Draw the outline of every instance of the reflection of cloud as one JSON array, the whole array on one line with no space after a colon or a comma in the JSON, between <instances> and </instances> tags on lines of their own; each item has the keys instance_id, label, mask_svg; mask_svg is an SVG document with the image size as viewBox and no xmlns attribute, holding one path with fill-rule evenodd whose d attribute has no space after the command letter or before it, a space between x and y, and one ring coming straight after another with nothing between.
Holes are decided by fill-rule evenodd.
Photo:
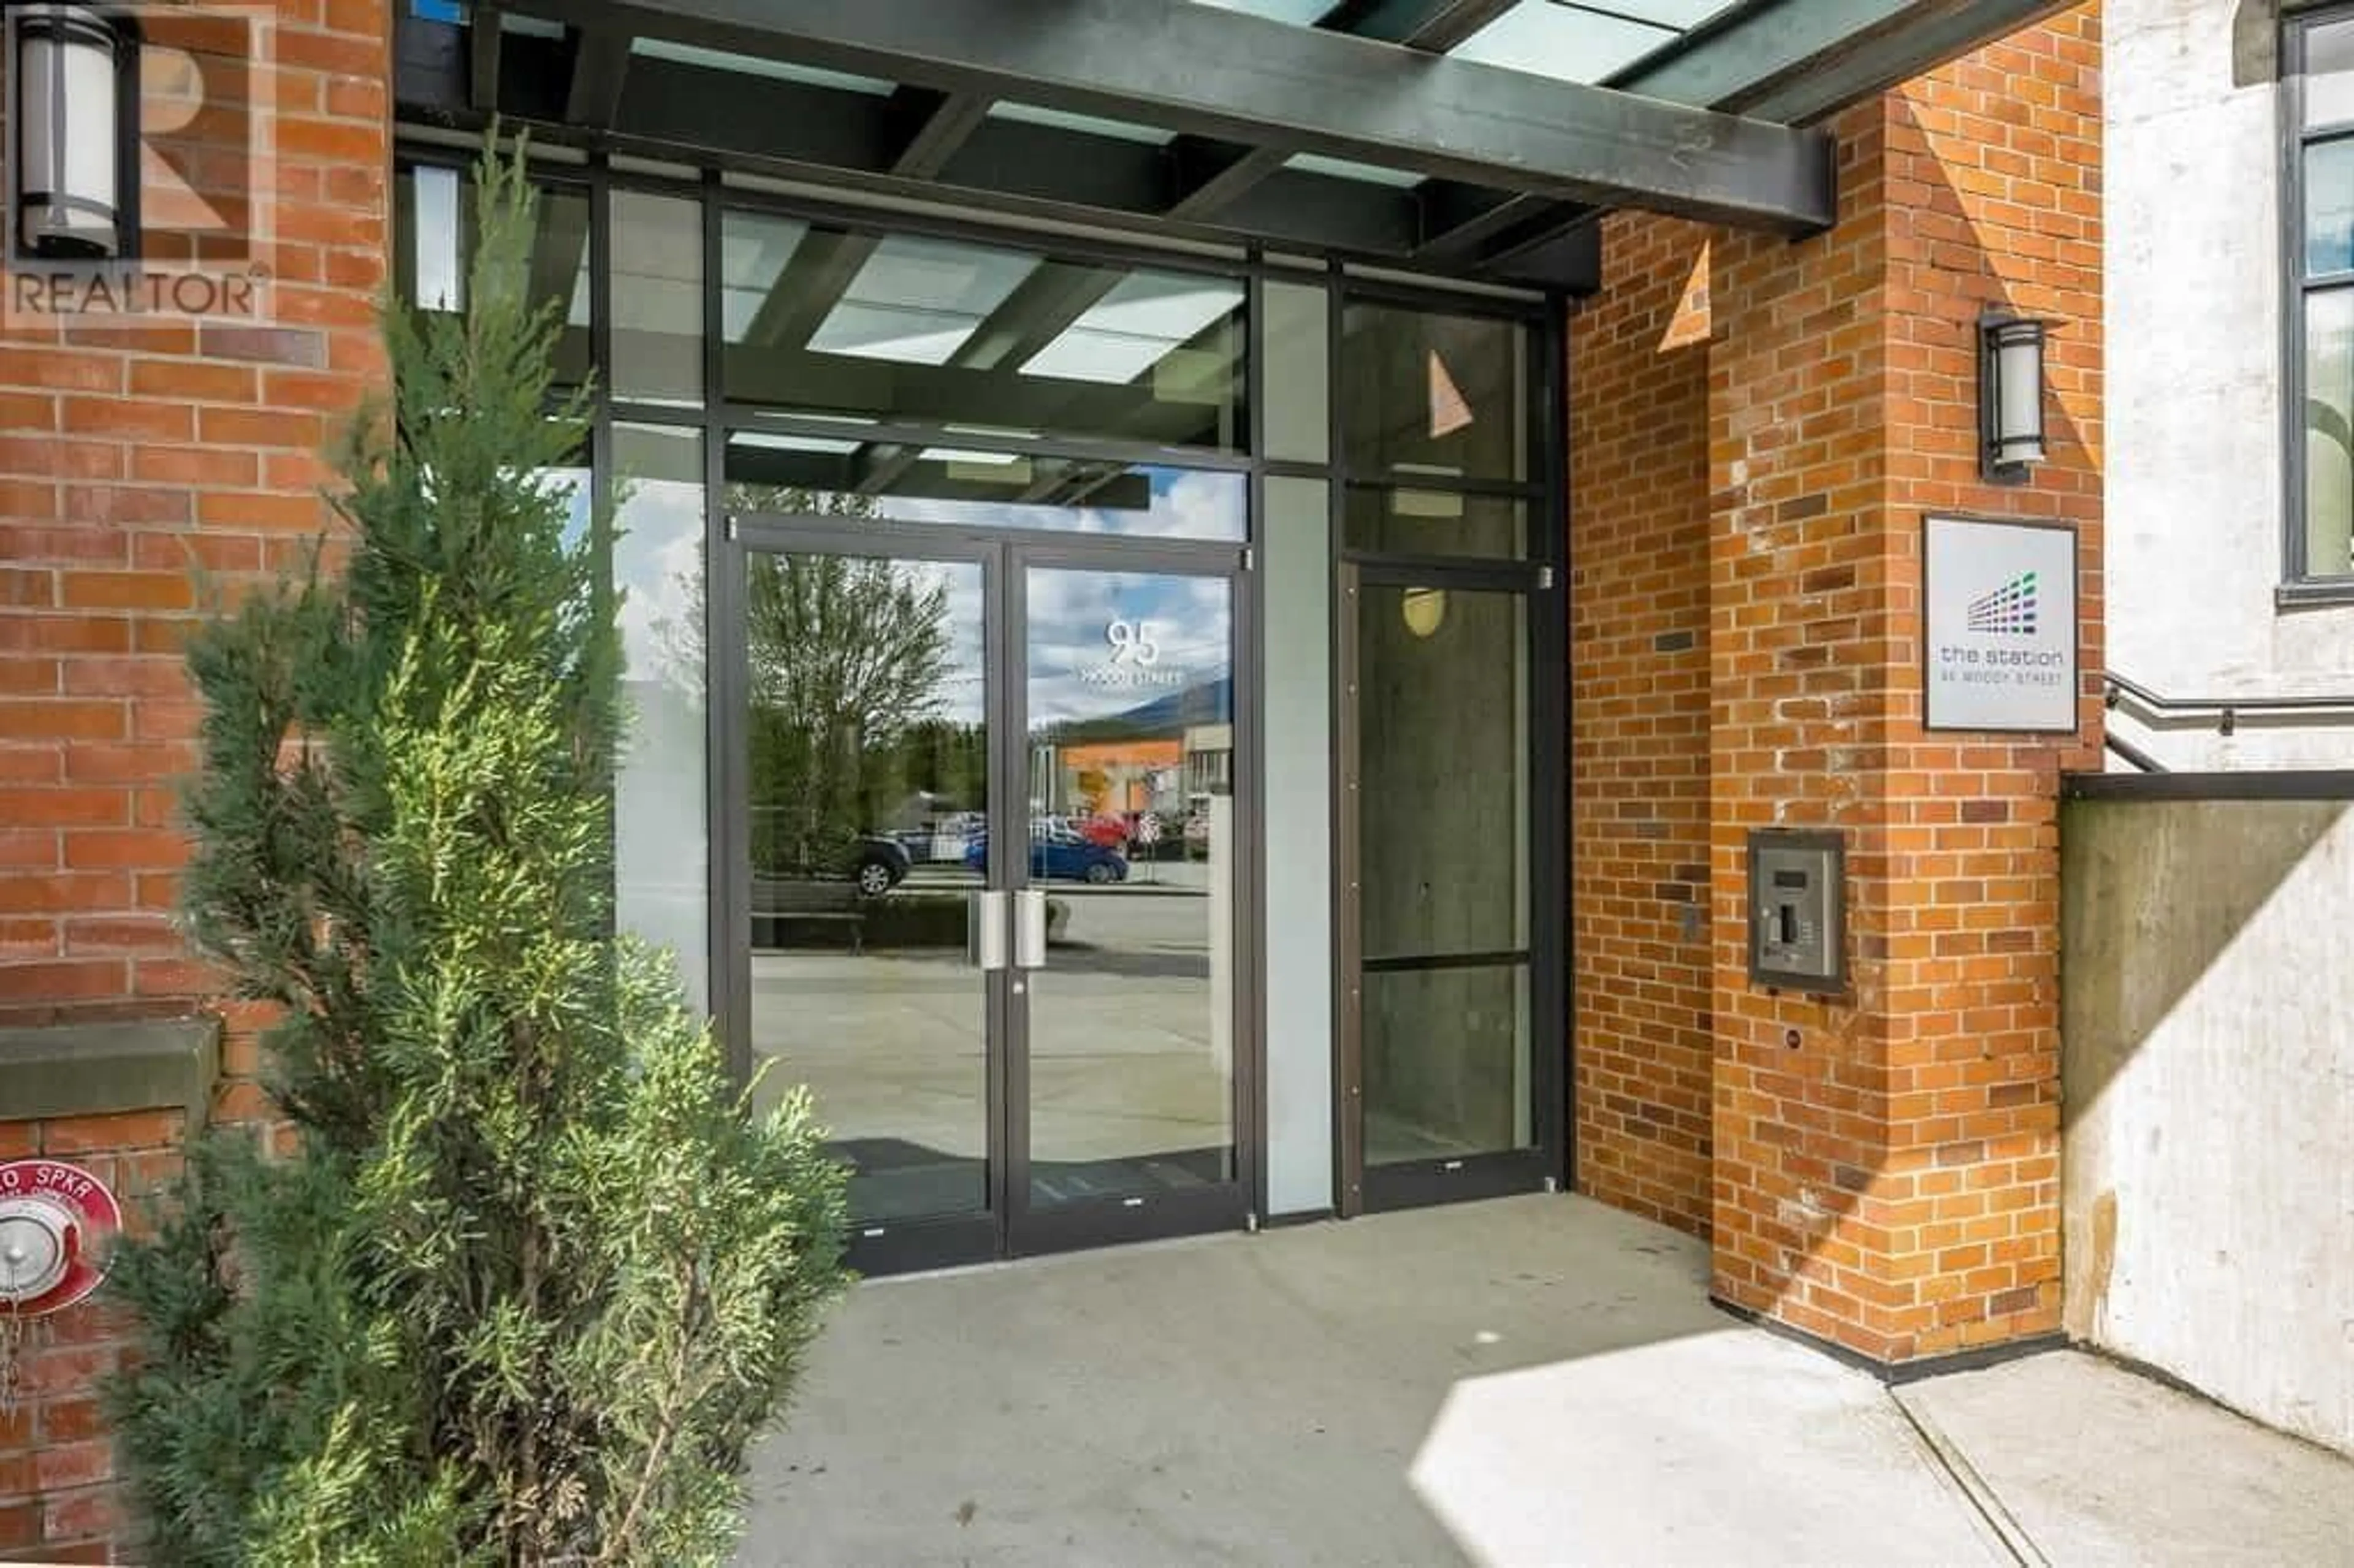
<instances>
[{"instance_id":1,"label":"reflection of cloud","mask_svg":"<svg viewBox=\"0 0 2354 1568\"><path fill-rule=\"evenodd\" d=\"M621 596L620 620L627 667L634 677L698 684L697 673L674 670L660 636L663 625L676 626L698 611L704 553L703 486L670 481L641 481L617 521L618 534L612 555L612 578Z\"/></svg>"},{"instance_id":2,"label":"reflection of cloud","mask_svg":"<svg viewBox=\"0 0 2354 1568\"><path fill-rule=\"evenodd\" d=\"M1232 653L1232 606L1229 582L1220 577L1037 568L1027 574L1028 717L1033 729L1119 714L1227 675ZM1122 660L1110 628L1119 621L1139 652L1148 641L1155 657L1149 665L1137 657Z\"/></svg>"}]
</instances>

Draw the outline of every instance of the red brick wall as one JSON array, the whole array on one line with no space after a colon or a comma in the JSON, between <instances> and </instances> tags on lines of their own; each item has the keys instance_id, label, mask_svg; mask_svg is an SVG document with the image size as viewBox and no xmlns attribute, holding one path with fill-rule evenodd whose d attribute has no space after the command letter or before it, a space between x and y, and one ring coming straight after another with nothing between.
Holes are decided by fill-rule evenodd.
<instances>
[{"instance_id":1,"label":"red brick wall","mask_svg":"<svg viewBox=\"0 0 2354 1568\"><path fill-rule=\"evenodd\" d=\"M1689 223L1627 215L1605 222L1603 288L1571 322L1571 711L1575 785L1571 856L1577 1187L1599 1199L1700 1234L1708 1228L1712 1054L1708 896L1709 724L1708 408L1710 230Z\"/></svg>"},{"instance_id":2,"label":"red brick wall","mask_svg":"<svg viewBox=\"0 0 2354 1568\"><path fill-rule=\"evenodd\" d=\"M189 1012L211 989L170 925L186 849L175 824L176 782L192 764L196 717L178 651L197 603L196 567L227 593L287 564L330 524L320 453L385 370L373 311L389 257L389 9L384 0L280 0L275 41L275 235L264 313L251 322L112 328L84 324L0 333L0 1025ZM114 1354L102 1306L84 1306L56 1322L57 1347L29 1362L33 1397L0 1425L0 1556L105 1562L111 1528L105 1438L94 1425L93 1385ZM0 1157L34 1149L94 1160L133 1202L162 1172L182 1132L179 1112L51 1124L0 1123ZM260 1115L250 1012L232 1011L215 1119Z\"/></svg>"},{"instance_id":3,"label":"red brick wall","mask_svg":"<svg viewBox=\"0 0 2354 1568\"><path fill-rule=\"evenodd\" d=\"M111 1443L98 1409L97 1382L118 1365L122 1328L101 1289L95 1297L28 1328L21 1350L16 1408L0 1417L0 1562L109 1563L118 1525ZM0 1123L0 1160L44 1155L76 1163L108 1182L135 1220L142 1199L178 1170L186 1111L176 1107L114 1115Z\"/></svg>"},{"instance_id":4,"label":"red brick wall","mask_svg":"<svg viewBox=\"0 0 2354 1568\"><path fill-rule=\"evenodd\" d=\"M1887 1361L2052 1331L2059 1324L2057 785L2061 768L2098 767L2100 623L2098 17L2090 6L1986 49L1840 118L1841 220L1833 234L1798 245L1753 238L1724 240L1714 270L1711 428L1716 1088L1713 1225L1717 1288L1726 1298ZM1925 509L2074 521L2083 537L2083 731L2057 741L1924 733L1920 685L1920 526ZM1851 995L1830 1003L1755 991L1745 979L1743 839L1748 828L1768 824L1844 826L1850 832ZM1985 302L2059 320L2051 359L2052 458L2024 489L1983 486L1976 464L1974 321Z\"/></svg>"},{"instance_id":5,"label":"red brick wall","mask_svg":"<svg viewBox=\"0 0 2354 1568\"><path fill-rule=\"evenodd\" d=\"M195 567L228 587L281 563L325 524L318 456L340 419L382 376L372 304L388 257L387 9L383 0L281 0L277 34L277 236L267 318L251 323L19 330L0 334L0 1022L181 1011L207 988L167 922L186 851L174 825L175 781L189 767L195 715L177 651L196 602Z\"/></svg>"}]
</instances>

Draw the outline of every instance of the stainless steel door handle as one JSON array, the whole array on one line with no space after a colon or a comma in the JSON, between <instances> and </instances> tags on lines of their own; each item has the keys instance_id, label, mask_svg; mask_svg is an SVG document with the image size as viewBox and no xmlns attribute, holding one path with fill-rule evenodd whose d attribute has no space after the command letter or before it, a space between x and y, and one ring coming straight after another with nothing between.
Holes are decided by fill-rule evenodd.
<instances>
[{"instance_id":1,"label":"stainless steel door handle","mask_svg":"<svg viewBox=\"0 0 2354 1568\"><path fill-rule=\"evenodd\" d=\"M968 952L970 963L984 971L1003 970L1008 964L1007 908L1008 894L998 889L973 893L968 913Z\"/></svg>"},{"instance_id":2,"label":"stainless steel door handle","mask_svg":"<svg viewBox=\"0 0 2354 1568\"><path fill-rule=\"evenodd\" d=\"M1046 960L1047 938L1047 908L1045 893L1035 889L1024 889L1015 893L1015 967L1024 969L1043 969Z\"/></svg>"}]
</instances>

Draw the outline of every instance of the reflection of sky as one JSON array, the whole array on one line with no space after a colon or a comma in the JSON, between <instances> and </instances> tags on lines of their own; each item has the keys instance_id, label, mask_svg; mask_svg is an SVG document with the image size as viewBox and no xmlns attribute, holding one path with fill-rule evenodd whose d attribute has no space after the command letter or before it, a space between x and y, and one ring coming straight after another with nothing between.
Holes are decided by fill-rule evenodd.
<instances>
[{"instance_id":1,"label":"reflection of sky","mask_svg":"<svg viewBox=\"0 0 2354 1568\"><path fill-rule=\"evenodd\" d=\"M944 676L937 694L936 716L954 724L978 726L983 722L985 699L982 569L977 563L894 562L895 574L921 596L938 587L945 589L947 644Z\"/></svg>"},{"instance_id":2,"label":"reflection of sky","mask_svg":"<svg viewBox=\"0 0 2354 1568\"><path fill-rule=\"evenodd\" d=\"M1231 673L1233 620L1230 584L1223 577L1034 567L1024 581L1029 719L1033 729L1125 714L1226 678ZM697 608L694 591L704 567L703 486L677 481L639 481L619 521L611 573L621 596L620 623L630 678L697 690L700 673L676 669L673 641ZM977 563L907 560L893 563L896 575L917 593L944 589L948 649L937 715L951 723L978 725L984 719L982 573ZM1239 490L1239 475L1154 471L1154 514L1171 522L1223 507L1229 480ZM970 523L979 514L1032 514L1041 509L908 500L891 503L896 516L905 508L939 509L933 521ZM570 537L586 529L589 504L578 470L550 478L573 488ZM1223 722L1232 715L1223 710L1204 712L1194 722ZM1124 660L1112 627L1131 644Z\"/></svg>"},{"instance_id":3,"label":"reflection of sky","mask_svg":"<svg viewBox=\"0 0 2354 1568\"><path fill-rule=\"evenodd\" d=\"M1094 571L1034 569L1027 576L1028 701L1033 729L1123 714L1226 677L1231 666L1232 606L1225 579ZM951 724L980 725L985 720L982 573L978 564L902 560L892 563L896 578L919 594L944 589L947 651L935 715ZM1117 620L1131 637L1150 640L1159 653L1153 664L1119 660L1110 628ZM1193 722L1222 722L1230 715L1205 711Z\"/></svg>"},{"instance_id":4,"label":"reflection of sky","mask_svg":"<svg viewBox=\"0 0 2354 1568\"><path fill-rule=\"evenodd\" d=\"M1226 677L1231 662L1232 613L1229 583L1224 578L1039 568L1027 573L1028 720L1034 732L1059 724L1117 715ZM1196 722L1221 722L1229 715L1205 711ZM1149 665L1135 656L1149 646L1158 655ZM1128 643L1131 657L1122 661L1117 638Z\"/></svg>"},{"instance_id":5,"label":"reflection of sky","mask_svg":"<svg viewBox=\"0 0 2354 1568\"><path fill-rule=\"evenodd\" d=\"M698 609L693 593L702 576L704 546L703 485L684 482L638 480L617 519L610 575L621 599L619 618L629 680L656 680L689 690L700 689L699 673L678 670L667 640L676 638ZM589 528L591 502L585 468L545 471L546 485L567 495L569 509L565 532L567 545L577 545Z\"/></svg>"},{"instance_id":6,"label":"reflection of sky","mask_svg":"<svg viewBox=\"0 0 2354 1568\"><path fill-rule=\"evenodd\" d=\"M703 485L672 481L640 481L620 515L612 563L613 582L622 596L620 616L627 669L632 680L660 679L670 684L700 684L694 673L673 669L674 658L664 643L664 628L674 640L697 609L692 591L702 577L704 550Z\"/></svg>"}]
</instances>

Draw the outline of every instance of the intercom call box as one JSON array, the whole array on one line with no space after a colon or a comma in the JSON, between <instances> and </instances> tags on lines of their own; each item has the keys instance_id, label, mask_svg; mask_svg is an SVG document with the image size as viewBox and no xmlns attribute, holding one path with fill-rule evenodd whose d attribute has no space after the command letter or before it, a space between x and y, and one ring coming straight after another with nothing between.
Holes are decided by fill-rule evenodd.
<instances>
[{"instance_id":1,"label":"intercom call box","mask_svg":"<svg viewBox=\"0 0 2354 1568\"><path fill-rule=\"evenodd\" d=\"M1752 982L1764 986L1812 992L1844 991L1844 834L1834 831L1754 830L1748 842L1749 963Z\"/></svg>"}]
</instances>

